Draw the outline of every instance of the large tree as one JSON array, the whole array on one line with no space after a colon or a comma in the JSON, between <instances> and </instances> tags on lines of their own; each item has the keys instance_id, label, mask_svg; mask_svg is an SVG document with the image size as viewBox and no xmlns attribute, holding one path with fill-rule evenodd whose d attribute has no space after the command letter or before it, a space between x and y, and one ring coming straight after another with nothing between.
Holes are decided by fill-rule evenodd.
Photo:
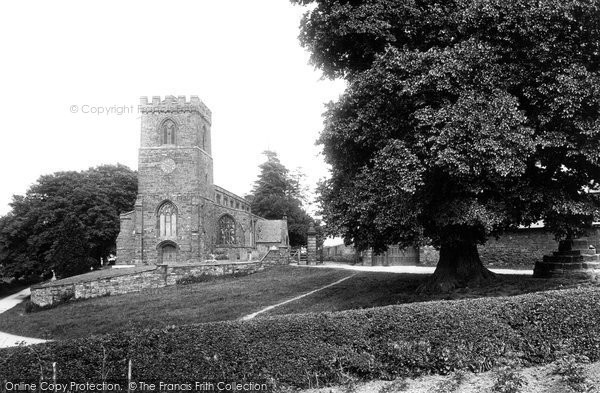
<instances>
[{"instance_id":1,"label":"large tree","mask_svg":"<svg viewBox=\"0 0 600 393\"><path fill-rule=\"evenodd\" d=\"M2 275L19 279L35 280L44 275L49 275L54 268L58 276L66 276L88 271L92 260L99 266L100 260L115 252L115 243L119 230L119 214L132 209L137 194L137 177L135 172L124 166L105 165L80 172L62 172L41 176L35 184L27 191L25 196L13 196L12 209L6 216L0 218L0 262Z\"/></svg>"},{"instance_id":2,"label":"large tree","mask_svg":"<svg viewBox=\"0 0 600 393\"><path fill-rule=\"evenodd\" d=\"M276 152L270 151L263 152L267 159L264 163L259 166L260 172L253 189L252 194L249 198L251 202L251 212L267 219L281 219L284 215L287 216L290 245L294 246L307 245L307 232L312 220L302 206L302 201L305 197L301 180L303 176L298 169L291 173L280 161Z\"/></svg>"},{"instance_id":3,"label":"large tree","mask_svg":"<svg viewBox=\"0 0 600 393\"><path fill-rule=\"evenodd\" d=\"M424 289L448 290L457 286L472 285L494 277L480 262L476 246L507 230L542 220L559 237L578 236L591 221L596 201L585 191L598 189L600 161L600 1L547 0L450 0L442 2L411 0L291 0L296 3L313 4L302 21L300 40L311 52L313 63L329 77L343 77L349 86L337 102L329 104L325 116L325 128L320 137L326 160L332 167L332 177L320 186L324 217L332 232L341 234L360 249L384 250L388 244L408 245L429 242L440 248L440 258L431 281Z\"/></svg>"}]
</instances>

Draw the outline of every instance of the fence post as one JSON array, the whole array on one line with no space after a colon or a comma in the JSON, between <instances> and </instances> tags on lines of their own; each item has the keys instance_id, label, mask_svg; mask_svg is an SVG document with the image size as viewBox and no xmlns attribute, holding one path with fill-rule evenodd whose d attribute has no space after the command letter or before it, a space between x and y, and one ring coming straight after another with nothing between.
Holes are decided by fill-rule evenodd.
<instances>
[{"instance_id":1,"label":"fence post","mask_svg":"<svg viewBox=\"0 0 600 393\"><path fill-rule=\"evenodd\" d=\"M57 363L55 362L52 363L53 372L53 376L54 392L56 392L57 386L56 384L57 380L57 366L56 368Z\"/></svg>"},{"instance_id":2,"label":"fence post","mask_svg":"<svg viewBox=\"0 0 600 393\"><path fill-rule=\"evenodd\" d=\"M131 383L132 367L132 363L131 359L129 359L128 364L128 374L127 391L129 393L131 393Z\"/></svg>"}]
</instances>

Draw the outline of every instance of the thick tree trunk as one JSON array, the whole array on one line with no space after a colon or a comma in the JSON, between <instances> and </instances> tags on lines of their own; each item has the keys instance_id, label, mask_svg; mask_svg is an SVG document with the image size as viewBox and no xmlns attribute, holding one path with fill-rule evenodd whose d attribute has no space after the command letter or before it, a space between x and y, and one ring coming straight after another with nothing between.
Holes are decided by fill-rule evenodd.
<instances>
[{"instance_id":1,"label":"thick tree trunk","mask_svg":"<svg viewBox=\"0 0 600 393\"><path fill-rule=\"evenodd\" d=\"M496 278L496 275L484 267L479 257L476 243L473 241L455 241L443 244L440 249L440 257L434 274L423 284L416 290L419 292L447 292L459 287L473 287L488 283Z\"/></svg>"}]
</instances>

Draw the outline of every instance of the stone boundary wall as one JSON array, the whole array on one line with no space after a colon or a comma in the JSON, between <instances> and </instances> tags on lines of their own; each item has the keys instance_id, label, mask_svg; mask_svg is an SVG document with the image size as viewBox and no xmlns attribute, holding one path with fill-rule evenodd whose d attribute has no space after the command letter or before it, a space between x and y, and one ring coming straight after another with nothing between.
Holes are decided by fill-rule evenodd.
<instances>
[{"instance_id":1,"label":"stone boundary wall","mask_svg":"<svg viewBox=\"0 0 600 393\"><path fill-rule=\"evenodd\" d=\"M238 274L251 274L272 266L287 264L289 259L279 250L271 250L261 261L239 262L224 261L212 263L181 265L165 265L149 266L144 268L118 269L103 272L101 276L80 277L76 276L32 287L31 292L31 302L38 306L46 307L74 299L84 299L137 292L148 289L153 289L176 285L179 280L202 276L222 276Z\"/></svg>"},{"instance_id":2,"label":"stone boundary wall","mask_svg":"<svg viewBox=\"0 0 600 393\"><path fill-rule=\"evenodd\" d=\"M478 246L480 257L485 266L496 268L513 267L532 270L536 262L543 260L544 255L549 255L558 250L558 243L555 239L553 234L542 228L525 228L505 233L499 239L491 238L482 246ZM364 251L361 256L363 265L383 266L402 265L416 265L437 266L440 251L431 246L421 246L418 253L401 250L396 246L392 246L382 255L373 255L371 250ZM352 262L351 257L345 260L335 255L342 252L354 252L358 260L358 255L352 246L335 246L331 247L324 247L324 254L325 260L339 262ZM594 227L585 238L596 248L597 252L600 251L600 228Z\"/></svg>"},{"instance_id":3,"label":"stone boundary wall","mask_svg":"<svg viewBox=\"0 0 600 393\"><path fill-rule=\"evenodd\" d=\"M276 250L270 250L265 254L261 260L261 262L269 265L273 265L290 264L290 253L289 248L283 247Z\"/></svg>"},{"instance_id":4,"label":"stone boundary wall","mask_svg":"<svg viewBox=\"0 0 600 393\"><path fill-rule=\"evenodd\" d=\"M484 265L491 267L517 267L525 269L533 269L536 261L542 261L544 255L549 255L558 250L558 242L555 240L554 235L543 228L526 228L506 233L497 239L493 238L489 239L484 246L478 246L480 257ZM420 258L421 264L435 266L439 258L439 251L430 246L421 247L420 254ZM598 250L600 250L600 228L593 228L585 239Z\"/></svg>"}]
</instances>

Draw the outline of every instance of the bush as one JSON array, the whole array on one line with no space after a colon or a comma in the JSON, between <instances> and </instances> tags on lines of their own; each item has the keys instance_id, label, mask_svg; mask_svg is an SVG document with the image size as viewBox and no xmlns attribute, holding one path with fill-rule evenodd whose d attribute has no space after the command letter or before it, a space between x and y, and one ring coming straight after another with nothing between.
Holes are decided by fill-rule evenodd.
<instances>
[{"instance_id":1,"label":"bush","mask_svg":"<svg viewBox=\"0 0 600 393\"><path fill-rule=\"evenodd\" d=\"M103 364L110 364L110 379L125 379L127 359L132 359L135 380L188 380L198 378L246 381L271 381L279 386L306 387L316 381L321 384L341 383L350 377L365 379L392 379L431 373L446 374L459 370L486 371L508 353L516 353L524 365L549 363L557 359L559 350L586 356L593 361L600 359L600 337L597 332L600 315L600 290L586 288L546 292L512 297L430 302L330 313L290 315L245 321L233 321L181 326L158 330L132 331L73 340L58 341L26 348L0 349L0 380L39 380L41 371L47 379L53 361L58 363L59 379L84 380L98 378ZM34 357L32 351L43 354Z\"/></svg>"},{"instance_id":2,"label":"bush","mask_svg":"<svg viewBox=\"0 0 600 393\"><path fill-rule=\"evenodd\" d=\"M27 300L26 300L24 304L25 308L25 313L30 313L35 312L43 308L39 306L34 303L29 299Z\"/></svg>"},{"instance_id":3,"label":"bush","mask_svg":"<svg viewBox=\"0 0 600 393\"><path fill-rule=\"evenodd\" d=\"M560 375L562 379L573 392L587 392L592 391L593 386L587 377L585 369L583 365L590 362L588 357L581 355L566 354L558 360L554 366L553 374Z\"/></svg>"}]
</instances>

